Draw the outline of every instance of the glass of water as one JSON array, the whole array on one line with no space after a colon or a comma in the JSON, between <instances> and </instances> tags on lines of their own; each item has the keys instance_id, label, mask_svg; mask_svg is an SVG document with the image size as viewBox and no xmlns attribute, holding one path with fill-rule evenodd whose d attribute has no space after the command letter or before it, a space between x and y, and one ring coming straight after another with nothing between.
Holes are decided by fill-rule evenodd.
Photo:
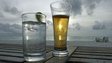
<instances>
[{"instance_id":1,"label":"glass of water","mask_svg":"<svg viewBox=\"0 0 112 63\"><path fill-rule=\"evenodd\" d=\"M45 20L46 22L46 16L40 12L36 13L26 13L22 14L22 31L23 35L22 33L23 37L23 49L24 57L25 61L43 61L45 59L46 53L45 55L46 51L45 53L46 47L46 25Z\"/></svg>"}]
</instances>

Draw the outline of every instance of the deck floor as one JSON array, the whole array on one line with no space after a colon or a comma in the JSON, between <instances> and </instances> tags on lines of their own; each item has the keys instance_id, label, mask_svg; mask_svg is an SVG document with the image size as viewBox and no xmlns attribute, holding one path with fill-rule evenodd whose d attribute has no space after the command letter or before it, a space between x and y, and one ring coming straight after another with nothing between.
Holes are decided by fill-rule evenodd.
<instances>
[{"instance_id":1,"label":"deck floor","mask_svg":"<svg viewBox=\"0 0 112 63\"><path fill-rule=\"evenodd\" d=\"M112 48L98 47L77 47L77 48L73 54L68 61L68 63L112 63Z\"/></svg>"},{"instance_id":2,"label":"deck floor","mask_svg":"<svg viewBox=\"0 0 112 63\"><path fill-rule=\"evenodd\" d=\"M46 59L44 62L45 63L112 63L112 48L106 47L89 47L81 46L77 47L73 46L69 45L71 46L68 46L69 55L66 57L55 57L52 55L53 47L54 46L47 46L46 51L47 54L46 55L47 58ZM20 45L16 45L18 46L14 45L10 45L6 44L8 45L1 44L0 47L0 63L30 63L28 62L24 62L22 51L21 47L23 46ZM33 62L36 63L42 63L40 62Z\"/></svg>"}]
</instances>

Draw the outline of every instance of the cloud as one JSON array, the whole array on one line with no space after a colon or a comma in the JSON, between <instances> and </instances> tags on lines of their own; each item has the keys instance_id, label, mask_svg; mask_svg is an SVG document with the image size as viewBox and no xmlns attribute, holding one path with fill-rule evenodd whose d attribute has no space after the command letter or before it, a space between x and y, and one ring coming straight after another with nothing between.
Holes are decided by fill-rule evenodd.
<instances>
[{"instance_id":1,"label":"cloud","mask_svg":"<svg viewBox=\"0 0 112 63\"><path fill-rule=\"evenodd\" d=\"M67 1L67 3L72 5L72 9L71 9L73 14L76 15L80 15L85 8L86 11L88 15L92 15L94 11L95 7L96 9L97 4L99 4L101 0L64 0L66 3ZM84 7L84 9L82 9L83 5Z\"/></svg>"},{"instance_id":2,"label":"cloud","mask_svg":"<svg viewBox=\"0 0 112 63\"><path fill-rule=\"evenodd\" d=\"M3 18L4 16L2 12L0 12L0 18Z\"/></svg>"},{"instance_id":3,"label":"cloud","mask_svg":"<svg viewBox=\"0 0 112 63\"><path fill-rule=\"evenodd\" d=\"M17 21L19 20L21 13L22 12L18 10L17 5L13 4L16 3L14 0L0 0L0 21L1 19L0 23L14 23L12 22L16 23L14 21L18 22Z\"/></svg>"},{"instance_id":4,"label":"cloud","mask_svg":"<svg viewBox=\"0 0 112 63\"><path fill-rule=\"evenodd\" d=\"M74 15L81 14L82 10L81 6L82 6L81 0L63 0L69 4L71 4L72 8L71 11Z\"/></svg>"},{"instance_id":5,"label":"cloud","mask_svg":"<svg viewBox=\"0 0 112 63\"><path fill-rule=\"evenodd\" d=\"M11 24L13 25L9 24L4 24L0 23L0 37L4 37L3 36L7 37L12 36L10 37L15 36L21 36L22 32L21 34L22 30L22 27L20 25L16 24Z\"/></svg>"},{"instance_id":6,"label":"cloud","mask_svg":"<svg viewBox=\"0 0 112 63\"><path fill-rule=\"evenodd\" d=\"M75 30L80 30L81 29L81 25L78 23L75 23L71 24L69 28Z\"/></svg>"},{"instance_id":7,"label":"cloud","mask_svg":"<svg viewBox=\"0 0 112 63\"><path fill-rule=\"evenodd\" d=\"M106 29L106 28L105 24L102 23L98 21L95 21L95 25L94 23L93 28L95 30L101 30Z\"/></svg>"},{"instance_id":8,"label":"cloud","mask_svg":"<svg viewBox=\"0 0 112 63\"><path fill-rule=\"evenodd\" d=\"M15 7L16 5L13 5L13 3L10 2L14 2L13 0L12 1L7 1L7 0L0 0L1 3L0 4L1 4L0 8L2 11L7 12L7 13L16 14L20 13L20 11ZM16 2L15 3L16 3Z\"/></svg>"},{"instance_id":9,"label":"cloud","mask_svg":"<svg viewBox=\"0 0 112 63\"><path fill-rule=\"evenodd\" d=\"M82 4L83 4L88 14L88 15L92 15L94 11L95 7L96 9L97 4L99 4L101 0L82 0Z\"/></svg>"},{"instance_id":10,"label":"cloud","mask_svg":"<svg viewBox=\"0 0 112 63\"><path fill-rule=\"evenodd\" d=\"M8 12L12 14L17 14L21 12L19 11L17 11L19 10L15 7L12 7L11 10L10 8Z\"/></svg>"}]
</instances>

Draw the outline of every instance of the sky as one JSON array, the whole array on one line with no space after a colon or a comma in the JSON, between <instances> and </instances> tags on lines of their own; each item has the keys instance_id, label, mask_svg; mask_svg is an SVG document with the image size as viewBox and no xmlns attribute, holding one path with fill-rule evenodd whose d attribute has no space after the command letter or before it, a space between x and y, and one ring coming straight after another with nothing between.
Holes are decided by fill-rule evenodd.
<instances>
[{"instance_id":1,"label":"sky","mask_svg":"<svg viewBox=\"0 0 112 63\"><path fill-rule=\"evenodd\" d=\"M69 35L78 36L86 36L87 34L90 35L98 35L96 34L103 35L112 36L111 29L112 31L112 17L111 19L112 13L112 7L111 9L112 4L112 0L60 0L63 2L68 2L66 3L71 4L72 8L71 9L71 13L69 23ZM0 33L0 38L3 39L4 37L8 37L10 36L14 37L17 36L21 36L21 22L22 22L21 18L21 14L28 12L38 12L38 11L42 12L47 15L47 25L48 23L47 31L47 35L48 35L52 36L53 34L53 33L49 33L49 31L51 31L53 32L52 25L52 21L51 16L52 16L50 7L50 3L56 1L60 1L58 0L0 0L0 30L1 28Z\"/></svg>"}]
</instances>

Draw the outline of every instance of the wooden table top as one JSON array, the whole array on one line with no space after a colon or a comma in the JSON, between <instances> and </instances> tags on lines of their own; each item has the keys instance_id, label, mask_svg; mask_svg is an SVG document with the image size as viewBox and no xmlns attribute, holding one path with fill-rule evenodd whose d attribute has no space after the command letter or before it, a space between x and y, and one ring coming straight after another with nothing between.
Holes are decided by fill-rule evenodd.
<instances>
[{"instance_id":1,"label":"wooden table top","mask_svg":"<svg viewBox=\"0 0 112 63\"><path fill-rule=\"evenodd\" d=\"M112 48L102 47L86 47L80 46L82 47L77 47L77 48L73 54L71 56L68 61L68 63L112 63Z\"/></svg>"},{"instance_id":2,"label":"wooden table top","mask_svg":"<svg viewBox=\"0 0 112 63\"><path fill-rule=\"evenodd\" d=\"M21 45L13 44L0 44L0 63L32 63L30 62L24 62L23 54L22 50L22 46ZM59 57L61 58L57 57L53 57L52 53L53 51L53 46L47 46L46 49L46 60L43 62L32 62L35 63L55 63L60 62L60 63L65 63L69 57L75 49L77 47L69 46L68 45L68 49L69 55L66 57ZM61 62L59 61L61 60Z\"/></svg>"},{"instance_id":3,"label":"wooden table top","mask_svg":"<svg viewBox=\"0 0 112 63\"><path fill-rule=\"evenodd\" d=\"M69 55L66 57L56 57L52 56L53 47L51 46L47 46L46 53L47 51L46 56L46 60L43 62L24 62L23 55L21 49L16 48L14 49L10 49L10 50L6 48L4 49L1 48L7 47L2 44L2 46L0 46L0 63L112 63L112 48L100 47L92 47L82 46L76 47L72 45L69 45L68 48ZM10 46L8 45L7 45L8 47ZM12 44L11 46L13 46ZM17 49L19 50L16 50Z\"/></svg>"}]
</instances>

